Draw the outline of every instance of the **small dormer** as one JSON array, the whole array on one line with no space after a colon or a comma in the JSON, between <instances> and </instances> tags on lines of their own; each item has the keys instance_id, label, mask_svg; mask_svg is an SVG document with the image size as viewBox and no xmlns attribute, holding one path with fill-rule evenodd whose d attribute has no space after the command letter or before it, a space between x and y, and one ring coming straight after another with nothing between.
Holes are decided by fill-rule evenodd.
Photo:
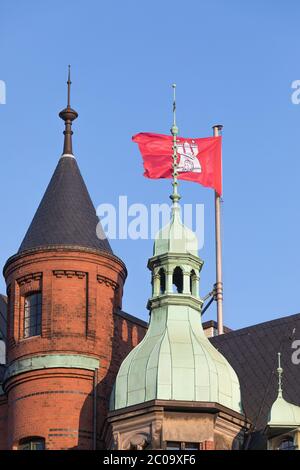
<instances>
[{"instance_id":1,"label":"small dormer","mask_svg":"<svg viewBox=\"0 0 300 470\"><path fill-rule=\"evenodd\" d=\"M299 450L300 442L300 407L287 401L283 397L282 381L283 369L281 366L281 353L278 353L278 366L277 370L278 376L278 395L270 410L268 423L266 428L266 432L268 439L268 450Z\"/></svg>"}]
</instances>

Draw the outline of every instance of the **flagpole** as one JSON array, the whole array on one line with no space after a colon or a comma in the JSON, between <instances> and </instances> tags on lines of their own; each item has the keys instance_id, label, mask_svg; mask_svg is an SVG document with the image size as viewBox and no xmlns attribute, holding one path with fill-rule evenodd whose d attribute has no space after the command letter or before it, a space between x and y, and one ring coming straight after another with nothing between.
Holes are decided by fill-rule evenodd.
<instances>
[{"instance_id":1,"label":"flagpole","mask_svg":"<svg viewBox=\"0 0 300 470\"><path fill-rule=\"evenodd\" d=\"M218 333L219 335L224 333L223 324L223 292L222 269L222 255L221 232L221 198L215 190L215 233L216 255L216 275L215 292L215 296L217 304L217 319ZM223 127L222 125L214 125L213 128L213 134L215 137L220 135Z\"/></svg>"}]
</instances>

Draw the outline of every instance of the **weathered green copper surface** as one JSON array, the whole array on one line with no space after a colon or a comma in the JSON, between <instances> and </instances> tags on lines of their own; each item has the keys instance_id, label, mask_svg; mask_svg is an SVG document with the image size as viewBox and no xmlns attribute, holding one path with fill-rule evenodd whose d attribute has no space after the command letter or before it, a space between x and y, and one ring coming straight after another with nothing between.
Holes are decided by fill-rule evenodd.
<instances>
[{"instance_id":1,"label":"weathered green copper surface","mask_svg":"<svg viewBox=\"0 0 300 470\"><path fill-rule=\"evenodd\" d=\"M300 427L300 407L292 404L288 402L282 397L278 397L273 404L270 412L268 424L269 427L282 427L293 428Z\"/></svg>"},{"instance_id":2,"label":"weathered green copper surface","mask_svg":"<svg viewBox=\"0 0 300 470\"><path fill-rule=\"evenodd\" d=\"M183 225L180 215L180 207L177 205L172 211L171 221L159 231L155 239L153 256L155 256L167 253L189 253L198 257L198 241L194 232Z\"/></svg>"},{"instance_id":3,"label":"weathered green copper surface","mask_svg":"<svg viewBox=\"0 0 300 470\"><path fill-rule=\"evenodd\" d=\"M281 366L281 354L279 351L278 356L278 366L277 370L278 376L278 394L277 398L273 404L271 408L269 416L268 427L273 428L281 427L284 428L293 428L300 427L300 407L292 404L286 401L283 397L282 381L283 369Z\"/></svg>"},{"instance_id":4,"label":"weathered green copper surface","mask_svg":"<svg viewBox=\"0 0 300 470\"><path fill-rule=\"evenodd\" d=\"M116 380L114 399L111 404L113 409L117 409L154 399L217 402L229 408L241 412L241 402L239 382L235 372L226 360L211 344L204 334L200 320L200 311L187 306L171 305L154 309L151 314L151 320L149 329L145 338L127 357L122 364Z\"/></svg>"},{"instance_id":5,"label":"weathered green copper surface","mask_svg":"<svg viewBox=\"0 0 300 470\"><path fill-rule=\"evenodd\" d=\"M199 297L199 276L203 262L198 256L198 246L196 234L186 235L189 231L183 226L178 209L173 207L172 221L165 229L165 239L157 237L154 246L154 255L149 261L148 265L153 274L153 294L148 303L151 313L149 329L144 339L124 360L119 370L111 400L111 409L118 409L155 399L216 402L238 412L242 412L239 381L235 372L228 362L212 345L203 332L201 321L201 313L202 301ZM183 271L183 293L172 292L172 274L177 265ZM159 271L162 267L166 273L165 292L161 292L159 284ZM196 291L191 293L190 284L191 270L195 272Z\"/></svg>"}]
</instances>

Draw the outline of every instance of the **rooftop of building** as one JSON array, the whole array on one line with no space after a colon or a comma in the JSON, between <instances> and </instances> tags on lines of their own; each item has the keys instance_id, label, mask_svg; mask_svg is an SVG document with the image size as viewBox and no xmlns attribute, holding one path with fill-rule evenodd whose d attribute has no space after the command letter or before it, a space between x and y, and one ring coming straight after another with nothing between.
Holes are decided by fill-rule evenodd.
<instances>
[{"instance_id":1,"label":"rooftop of building","mask_svg":"<svg viewBox=\"0 0 300 470\"><path fill-rule=\"evenodd\" d=\"M213 337L210 339L215 347L226 357L238 375L241 388L243 408L246 416L252 423L250 447L263 447L265 440L263 433L267 424L270 410L277 396L277 353L281 351L282 364L284 371L283 383L284 397L287 401L296 405L300 405L300 366L292 361L292 355L295 350L292 346L294 340L299 339L300 325L300 313L229 332L223 335Z\"/></svg>"},{"instance_id":2,"label":"rooftop of building","mask_svg":"<svg viewBox=\"0 0 300 470\"><path fill-rule=\"evenodd\" d=\"M78 117L78 113L70 106L70 93L71 83L69 70L68 83L68 96L67 107L60 112L59 116L65 123L63 153L60 158L49 184L24 238L20 246L18 253L38 248L63 245L87 248L112 253L112 249L103 231L91 199L73 153L72 142L72 122Z\"/></svg>"},{"instance_id":3,"label":"rooftop of building","mask_svg":"<svg viewBox=\"0 0 300 470\"><path fill-rule=\"evenodd\" d=\"M81 174L75 158L68 156L62 156L59 161L41 202L37 210L19 249L19 253L37 248L64 245L89 248L112 253L109 243L105 236L98 238L96 231L99 221L97 217L96 212ZM99 225L99 230L103 233Z\"/></svg>"}]
</instances>

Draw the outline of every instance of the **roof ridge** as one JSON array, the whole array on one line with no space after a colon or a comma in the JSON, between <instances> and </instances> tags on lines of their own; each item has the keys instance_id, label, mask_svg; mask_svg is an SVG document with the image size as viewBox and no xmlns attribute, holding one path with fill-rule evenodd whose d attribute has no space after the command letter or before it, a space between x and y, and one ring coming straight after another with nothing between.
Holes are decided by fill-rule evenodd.
<instances>
[{"instance_id":1,"label":"roof ridge","mask_svg":"<svg viewBox=\"0 0 300 470\"><path fill-rule=\"evenodd\" d=\"M220 335L223 337L226 337L234 335L238 336L239 335L246 334L248 330L250 330L257 327L262 327L263 325L278 324L287 322L293 317L297 318L298 316L300 320L300 313L296 313L298 314L294 314L283 317L277 318L270 320L245 327L236 330L232 330L228 332L224 335ZM221 336L217 336L213 338L217 338Z\"/></svg>"}]
</instances>

